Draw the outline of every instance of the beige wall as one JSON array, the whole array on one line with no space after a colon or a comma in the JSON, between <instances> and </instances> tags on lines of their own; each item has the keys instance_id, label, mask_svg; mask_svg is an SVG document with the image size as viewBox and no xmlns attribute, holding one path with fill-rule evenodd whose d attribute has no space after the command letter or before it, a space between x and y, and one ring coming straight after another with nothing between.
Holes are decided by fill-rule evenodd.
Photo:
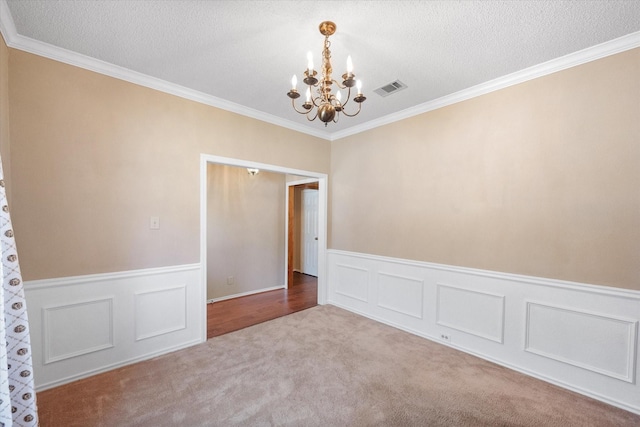
<instances>
[{"instance_id":1,"label":"beige wall","mask_svg":"<svg viewBox=\"0 0 640 427\"><path fill-rule=\"evenodd\" d=\"M9 49L9 104L11 116L10 134L13 201L12 210L23 275L28 280L175 265L199 262L199 165L201 153L248 160L305 170L329 173L330 144L326 141L286 129L13 49ZM149 230L149 216L160 216L160 230Z\"/></svg>"},{"instance_id":2,"label":"beige wall","mask_svg":"<svg viewBox=\"0 0 640 427\"><path fill-rule=\"evenodd\" d=\"M1 34L0 35L0 157L2 161L2 165L6 191L10 206L11 200L10 188L11 180L10 173L11 171L9 139L9 101L8 97L9 89L9 70L8 49Z\"/></svg>"},{"instance_id":3,"label":"beige wall","mask_svg":"<svg viewBox=\"0 0 640 427\"><path fill-rule=\"evenodd\" d=\"M24 276L27 280L199 262L199 154L206 153L328 173L331 165L330 248L636 289L640 289L640 120L640 49L625 52L331 143L319 139L19 51L0 46L0 151L10 159L12 213ZM161 217L161 230L148 230L149 216Z\"/></svg>"},{"instance_id":4,"label":"beige wall","mask_svg":"<svg viewBox=\"0 0 640 427\"><path fill-rule=\"evenodd\" d=\"M211 299L278 286L284 286L285 248L285 175L263 171L253 177L249 175L246 168L208 164L207 241L207 298ZM227 284L227 277L233 277L233 285Z\"/></svg>"},{"instance_id":5,"label":"beige wall","mask_svg":"<svg viewBox=\"0 0 640 427\"><path fill-rule=\"evenodd\" d=\"M350 137L332 143L331 184L331 248L417 260L634 289L640 289L640 48L573 68Z\"/></svg>"}]
</instances>

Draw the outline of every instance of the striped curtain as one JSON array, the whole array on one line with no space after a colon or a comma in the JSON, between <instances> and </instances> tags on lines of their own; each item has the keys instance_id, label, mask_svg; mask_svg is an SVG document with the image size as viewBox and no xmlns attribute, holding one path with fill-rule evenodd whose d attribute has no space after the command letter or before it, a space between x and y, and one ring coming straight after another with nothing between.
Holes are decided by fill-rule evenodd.
<instances>
[{"instance_id":1,"label":"striped curtain","mask_svg":"<svg viewBox=\"0 0 640 427\"><path fill-rule=\"evenodd\" d=\"M24 292L12 226L7 201L2 167L0 162L0 255L3 259L0 264L2 281L0 288L0 306L2 310L0 317L0 427L7 426L38 426L38 421L33 376L29 330Z\"/></svg>"}]
</instances>

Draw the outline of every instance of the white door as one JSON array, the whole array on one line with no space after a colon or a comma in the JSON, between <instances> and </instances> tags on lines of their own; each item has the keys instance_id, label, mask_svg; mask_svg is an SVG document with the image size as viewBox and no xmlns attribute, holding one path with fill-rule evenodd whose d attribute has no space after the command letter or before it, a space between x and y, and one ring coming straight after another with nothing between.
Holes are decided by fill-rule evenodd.
<instances>
[{"instance_id":1,"label":"white door","mask_svg":"<svg viewBox=\"0 0 640 427\"><path fill-rule=\"evenodd\" d=\"M306 189L302 191L302 206L301 229L301 237L302 241L301 248L301 267L302 273L317 277L318 265L318 190Z\"/></svg>"}]
</instances>

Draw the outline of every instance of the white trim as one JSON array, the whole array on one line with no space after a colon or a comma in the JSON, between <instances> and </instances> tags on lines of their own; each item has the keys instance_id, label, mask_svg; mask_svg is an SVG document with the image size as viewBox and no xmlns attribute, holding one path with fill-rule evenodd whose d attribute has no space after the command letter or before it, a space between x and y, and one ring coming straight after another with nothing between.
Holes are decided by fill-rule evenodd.
<instances>
[{"instance_id":1,"label":"white trim","mask_svg":"<svg viewBox=\"0 0 640 427\"><path fill-rule=\"evenodd\" d=\"M15 40L17 36L17 30L7 3L6 0L0 0L0 31L3 35L4 39L8 46L12 47L16 44Z\"/></svg>"},{"instance_id":2,"label":"white trim","mask_svg":"<svg viewBox=\"0 0 640 427\"><path fill-rule=\"evenodd\" d=\"M208 196L207 192L208 186L208 173L207 162L201 153L200 166L200 268L201 273L200 284L200 301L207 301L207 284L208 280L207 273L207 266L208 262L207 255L207 210ZM202 333L201 338L203 342L207 340L207 318L208 314L206 304L200 304L202 312Z\"/></svg>"},{"instance_id":3,"label":"white trim","mask_svg":"<svg viewBox=\"0 0 640 427\"><path fill-rule=\"evenodd\" d=\"M307 178L294 181L286 182L285 185L285 236L284 273L285 289L289 288L288 266L289 238L288 240L289 232L289 187L299 185L314 183L318 183L320 181L316 178ZM299 271L292 268L293 271Z\"/></svg>"},{"instance_id":4,"label":"white trim","mask_svg":"<svg viewBox=\"0 0 640 427\"><path fill-rule=\"evenodd\" d=\"M153 268L114 272L56 278L25 281L24 284L25 290L35 290L39 289L92 283L97 282L106 282L116 280L127 279L137 277L169 274L179 272L192 271L200 268L200 264L187 264L181 265Z\"/></svg>"},{"instance_id":5,"label":"white trim","mask_svg":"<svg viewBox=\"0 0 640 427\"><path fill-rule=\"evenodd\" d=\"M203 153L200 157L200 228L201 284L204 315L203 314L205 340L206 338L206 308L207 294L207 221L207 164L210 163L247 168L255 168L270 172L303 176L308 176L318 182L319 190L318 233L318 304L325 304L327 292L327 223L328 175L324 173L314 172L240 159L217 156ZM287 198L289 191L285 191ZM287 243L285 238L285 247Z\"/></svg>"},{"instance_id":6,"label":"white trim","mask_svg":"<svg viewBox=\"0 0 640 427\"><path fill-rule=\"evenodd\" d=\"M635 48L640 47L640 32L636 32L563 56L477 85L392 114L330 134L333 141L360 133L388 124L396 122L457 103L477 97L544 76Z\"/></svg>"},{"instance_id":7,"label":"white trim","mask_svg":"<svg viewBox=\"0 0 640 427\"><path fill-rule=\"evenodd\" d=\"M637 342L637 331L638 321L617 316L606 315L587 310L579 310L574 308L553 304L543 303L535 301L526 301L525 341L524 346L524 351L581 368L633 384L635 384L635 365ZM531 310L532 305L548 308L559 311L571 312L592 317L613 321L627 325L627 335L629 347L629 351L627 354L626 367L627 375L623 375L570 359L531 347L530 342Z\"/></svg>"},{"instance_id":8,"label":"white trim","mask_svg":"<svg viewBox=\"0 0 640 427\"><path fill-rule=\"evenodd\" d=\"M290 202L289 191L290 184L285 182L285 196L284 219L284 269L283 273L284 283L284 288L287 289L290 287L288 271L288 267L289 237L289 206Z\"/></svg>"},{"instance_id":9,"label":"white trim","mask_svg":"<svg viewBox=\"0 0 640 427\"><path fill-rule=\"evenodd\" d=\"M327 254L332 254L385 262L403 265L427 268L465 274L498 279L502 279L529 284L574 290L598 294L611 295L620 298L626 298L634 300L640 300L640 291L600 285L589 284L523 275L471 268L411 260L339 250L333 249L329 249Z\"/></svg>"},{"instance_id":10,"label":"white trim","mask_svg":"<svg viewBox=\"0 0 640 427\"><path fill-rule=\"evenodd\" d=\"M382 308L388 310L418 319L422 320L424 317L424 292L425 282L423 279L379 271L377 273L377 287L378 291L377 306ZM387 276L385 277L400 279L411 282L416 282L420 288L420 313L418 314L412 313L389 305L381 301L380 298L381 289L380 276Z\"/></svg>"},{"instance_id":11,"label":"white trim","mask_svg":"<svg viewBox=\"0 0 640 427\"><path fill-rule=\"evenodd\" d=\"M327 260L328 224L328 176L324 174L324 177L318 181L319 190L318 197L318 274L317 278L318 284L318 298L317 303L321 305L326 303L328 293Z\"/></svg>"},{"instance_id":12,"label":"white trim","mask_svg":"<svg viewBox=\"0 0 640 427\"><path fill-rule=\"evenodd\" d=\"M327 178L327 174L275 165L240 159L236 158L232 158L206 154L201 154L201 160L206 160L206 163L210 163L247 168L255 168L271 172L293 175L304 176L308 176L319 181Z\"/></svg>"},{"instance_id":13,"label":"white trim","mask_svg":"<svg viewBox=\"0 0 640 427\"><path fill-rule=\"evenodd\" d=\"M53 388L102 373L107 372L122 367L147 360L169 353L203 343L198 339L172 347L150 352L141 356L131 358L95 369L89 369L77 374L72 375L53 381L41 384L35 387L37 392Z\"/></svg>"},{"instance_id":14,"label":"white trim","mask_svg":"<svg viewBox=\"0 0 640 427\"><path fill-rule=\"evenodd\" d=\"M350 294L346 292L338 290L336 290L335 293L341 295L363 302L368 303L368 299L367 298L363 298L355 295Z\"/></svg>"},{"instance_id":15,"label":"white trim","mask_svg":"<svg viewBox=\"0 0 640 427\"><path fill-rule=\"evenodd\" d=\"M336 250L328 250L329 303L417 335L594 398L640 415L640 388L637 367L640 363L637 335L640 323L640 291L460 267ZM572 359L570 343L560 337L559 341L550 336L550 346L534 344L537 349L558 356L549 358L526 349L527 301L535 301L547 305L564 305L572 311L593 313L605 319L616 320L624 324L607 323L592 330L589 317L573 319L571 333L579 334L574 338L586 343L606 342L610 327L620 339L620 346L600 347L604 352L592 363L587 359L578 358L567 364L565 359ZM341 292L341 270L346 267L367 271L370 276L381 271L392 272L397 275L406 275L425 280L425 318L418 319L379 309L374 302L357 301ZM487 310L477 313L479 324L490 325L487 329L493 339L457 327L475 329L463 309L473 303L456 294L451 296L456 312L445 320L454 325L443 325L438 316L438 290L443 285L449 287L499 298L496 302L500 308L487 305ZM399 287L395 296L401 303L409 303L416 297L414 293ZM358 293L373 292L375 281ZM600 362L610 356L616 358L614 362ZM447 340L441 339L442 334L448 336ZM498 318L496 310L503 311ZM463 331L456 334L454 329Z\"/></svg>"},{"instance_id":16,"label":"white trim","mask_svg":"<svg viewBox=\"0 0 640 427\"><path fill-rule=\"evenodd\" d=\"M184 284L181 285L141 291L133 292L134 301L133 303L135 308L134 323L134 338L136 342L155 337L186 329L187 327L187 312L188 308L187 291L187 286ZM138 304L140 296L155 293L173 291L176 290L182 290L184 298L184 316L182 320L182 324L178 326L174 326L166 329L155 331L154 332L140 335L138 333L139 322L138 321Z\"/></svg>"},{"instance_id":17,"label":"white trim","mask_svg":"<svg viewBox=\"0 0 640 427\"><path fill-rule=\"evenodd\" d=\"M224 301L241 297L253 295L271 291L275 290L286 289L286 286L275 286L261 289L248 291L231 295L206 300L208 305L209 304Z\"/></svg>"},{"instance_id":18,"label":"white trim","mask_svg":"<svg viewBox=\"0 0 640 427\"><path fill-rule=\"evenodd\" d=\"M494 293L474 290L462 287L440 283L436 283L436 324L476 336L485 339L504 345L505 315L505 295ZM441 288L448 288L475 294L492 297L500 300L501 311L500 314L500 334L497 336L493 336L474 330L449 323L440 319L441 306L440 302Z\"/></svg>"},{"instance_id":19,"label":"white trim","mask_svg":"<svg viewBox=\"0 0 640 427\"><path fill-rule=\"evenodd\" d=\"M330 135L326 130L310 128L302 123L285 119L235 103L195 90L110 63L40 41L18 34L8 7L5 0L0 0L0 29L9 47L108 76L203 104L303 133L320 138L330 140Z\"/></svg>"},{"instance_id":20,"label":"white trim","mask_svg":"<svg viewBox=\"0 0 640 427\"><path fill-rule=\"evenodd\" d=\"M492 357L482 352L474 350L448 342L444 341L437 336L423 333L417 330L366 312L332 301L327 303L335 306L398 329L429 340L441 345L444 345L452 348L524 374L595 399L636 414L640 414L640 408L635 406L631 406L598 393L560 381L548 376L543 375L537 372L509 363L497 358Z\"/></svg>"},{"instance_id":21,"label":"white trim","mask_svg":"<svg viewBox=\"0 0 640 427\"><path fill-rule=\"evenodd\" d=\"M302 185L307 184L318 182L318 179L316 178L307 178L309 179L304 179L293 181L287 182L287 187L290 186Z\"/></svg>"},{"instance_id":22,"label":"white trim","mask_svg":"<svg viewBox=\"0 0 640 427\"><path fill-rule=\"evenodd\" d=\"M35 386L39 390L43 385L47 388L117 367L206 341L206 306L200 298L200 288L199 264L60 278L25 282L25 293L31 322L30 333L33 353ZM169 332L170 326L149 318L149 329L142 332L156 331L162 332L152 339L138 340L140 334L136 335L136 316L145 314L137 312L135 301L137 295L163 291L171 289L183 289L187 306L178 305L185 316L186 327ZM97 325L104 334L98 343L73 335L69 336L65 330L51 330L47 317L60 307L85 306L85 309L75 310L69 313L60 313L62 321L91 322L95 315L88 303L104 301L109 304L109 313L101 316ZM71 342L68 351L59 350L53 355L48 345L54 340L59 339L58 333L66 334L61 337ZM174 323L181 322L178 317Z\"/></svg>"},{"instance_id":23,"label":"white trim","mask_svg":"<svg viewBox=\"0 0 640 427\"><path fill-rule=\"evenodd\" d=\"M345 292L337 288L333 291L337 294L342 295L362 302L369 303L369 298L370 288L369 290L371 279L371 275L368 269L353 266L344 264L336 264L337 267L359 271L366 273L367 280L366 283L367 288L365 297L361 297L357 295L354 295L348 292ZM340 285L340 280L338 280L337 284Z\"/></svg>"},{"instance_id":24,"label":"white trim","mask_svg":"<svg viewBox=\"0 0 640 427\"><path fill-rule=\"evenodd\" d=\"M42 312L42 327L43 331L42 338L42 344L44 352L43 357L43 364L46 365L55 362L96 352L114 347L114 324L113 305L114 297L110 296L106 298L101 298L78 301L66 304L60 304L53 306L44 306L41 308ZM66 308L93 304L100 302L108 302L109 326L109 342L104 344L69 353L52 356L51 345L53 338L51 337L50 318L51 312Z\"/></svg>"},{"instance_id":25,"label":"white trim","mask_svg":"<svg viewBox=\"0 0 640 427\"><path fill-rule=\"evenodd\" d=\"M635 48L640 46L640 31L530 67L425 103L358 125L339 131L331 133L323 129L312 128L302 123L285 119L172 83L71 51L23 36L18 34L9 9L6 0L0 0L0 31L9 47L34 54L105 75L238 114L323 139L333 141L450 105L569 68Z\"/></svg>"}]
</instances>

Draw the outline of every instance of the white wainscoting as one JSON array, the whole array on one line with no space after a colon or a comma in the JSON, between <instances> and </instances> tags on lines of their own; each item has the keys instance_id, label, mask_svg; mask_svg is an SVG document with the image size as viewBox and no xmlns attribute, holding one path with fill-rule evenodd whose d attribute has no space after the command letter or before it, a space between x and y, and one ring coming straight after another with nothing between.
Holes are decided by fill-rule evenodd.
<instances>
[{"instance_id":1,"label":"white wainscoting","mask_svg":"<svg viewBox=\"0 0 640 427\"><path fill-rule=\"evenodd\" d=\"M134 293L134 300L135 332L136 330L135 340L137 341L154 337L185 329L187 325L187 316L186 285L182 285L168 288Z\"/></svg>"},{"instance_id":2,"label":"white wainscoting","mask_svg":"<svg viewBox=\"0 0 640 427\"><path fill-rule=\"evenodd\" d=\"M29 318L36 390L45 389L203 342L206 338L206 314L200 282L200 264L160 268L32 281L25 282L25 292Z\"/></svg>"},{"instance_id":3,"label":"white wainscoting","mask_svg":"<svg viewBox=\"0 0 640 427\"><path fill-rule=\"evenodd\" d=\"M336 267L336 279L338 286L336 286L335 292L345 297L365 303L368 303L369 279L369 274L368 270L347 265L337 264Z\"/></svg>"},{"instance_id":4,"label":"white wainscoting","mask_svg":"<svg viewBox=\"0 0 640 427\"><path fill-rule=\"evenodd\" d=\"M102 299L97 299L42 308L43 320L42 324L44 336L44 364L50 363L113 347L113 297ZM79 328L76 319L83 319L84 321ZM30 331L33 335L33 325Z\"/></svg>"},{"instance_id":5,"label":"white wainscoting","mask_svg":"<svg viewBox=\"0 0 640 427\"><path fill-rule=\"evenodd\" d=\"M436 314L437 324L463 332L488 339L503 344L504 324L504 308L505 296L450 286L437 283Z\"/></svg>"},{"instance_id":6,"label":"white wainscoting","mask_svg":"<svg viewBox=\"0 0 640 427\"><path fill-rule=\"evenodd\" d=\"M613 316L537 303L527 302L527 325L524 350L543 356L629 382L634 383L635 352L637 347L637 320L617 318ZM586 330L588 334L576 334L575 330ZM554 334L548 334L551 329Z\"/></svg>"},{"instance_id":7,"label":"white wainscoting","mask_svg":"<svg viewBox=\"0 0 640 427\"><path fill-rule=\"evenodd\" d=\"M423 337L455 348L636 413L640 413L638 326L640 319L640 292L615 288L428 263L334 250L328 252L328 294L327 302Z\"/></svg>"}]
</instances>

